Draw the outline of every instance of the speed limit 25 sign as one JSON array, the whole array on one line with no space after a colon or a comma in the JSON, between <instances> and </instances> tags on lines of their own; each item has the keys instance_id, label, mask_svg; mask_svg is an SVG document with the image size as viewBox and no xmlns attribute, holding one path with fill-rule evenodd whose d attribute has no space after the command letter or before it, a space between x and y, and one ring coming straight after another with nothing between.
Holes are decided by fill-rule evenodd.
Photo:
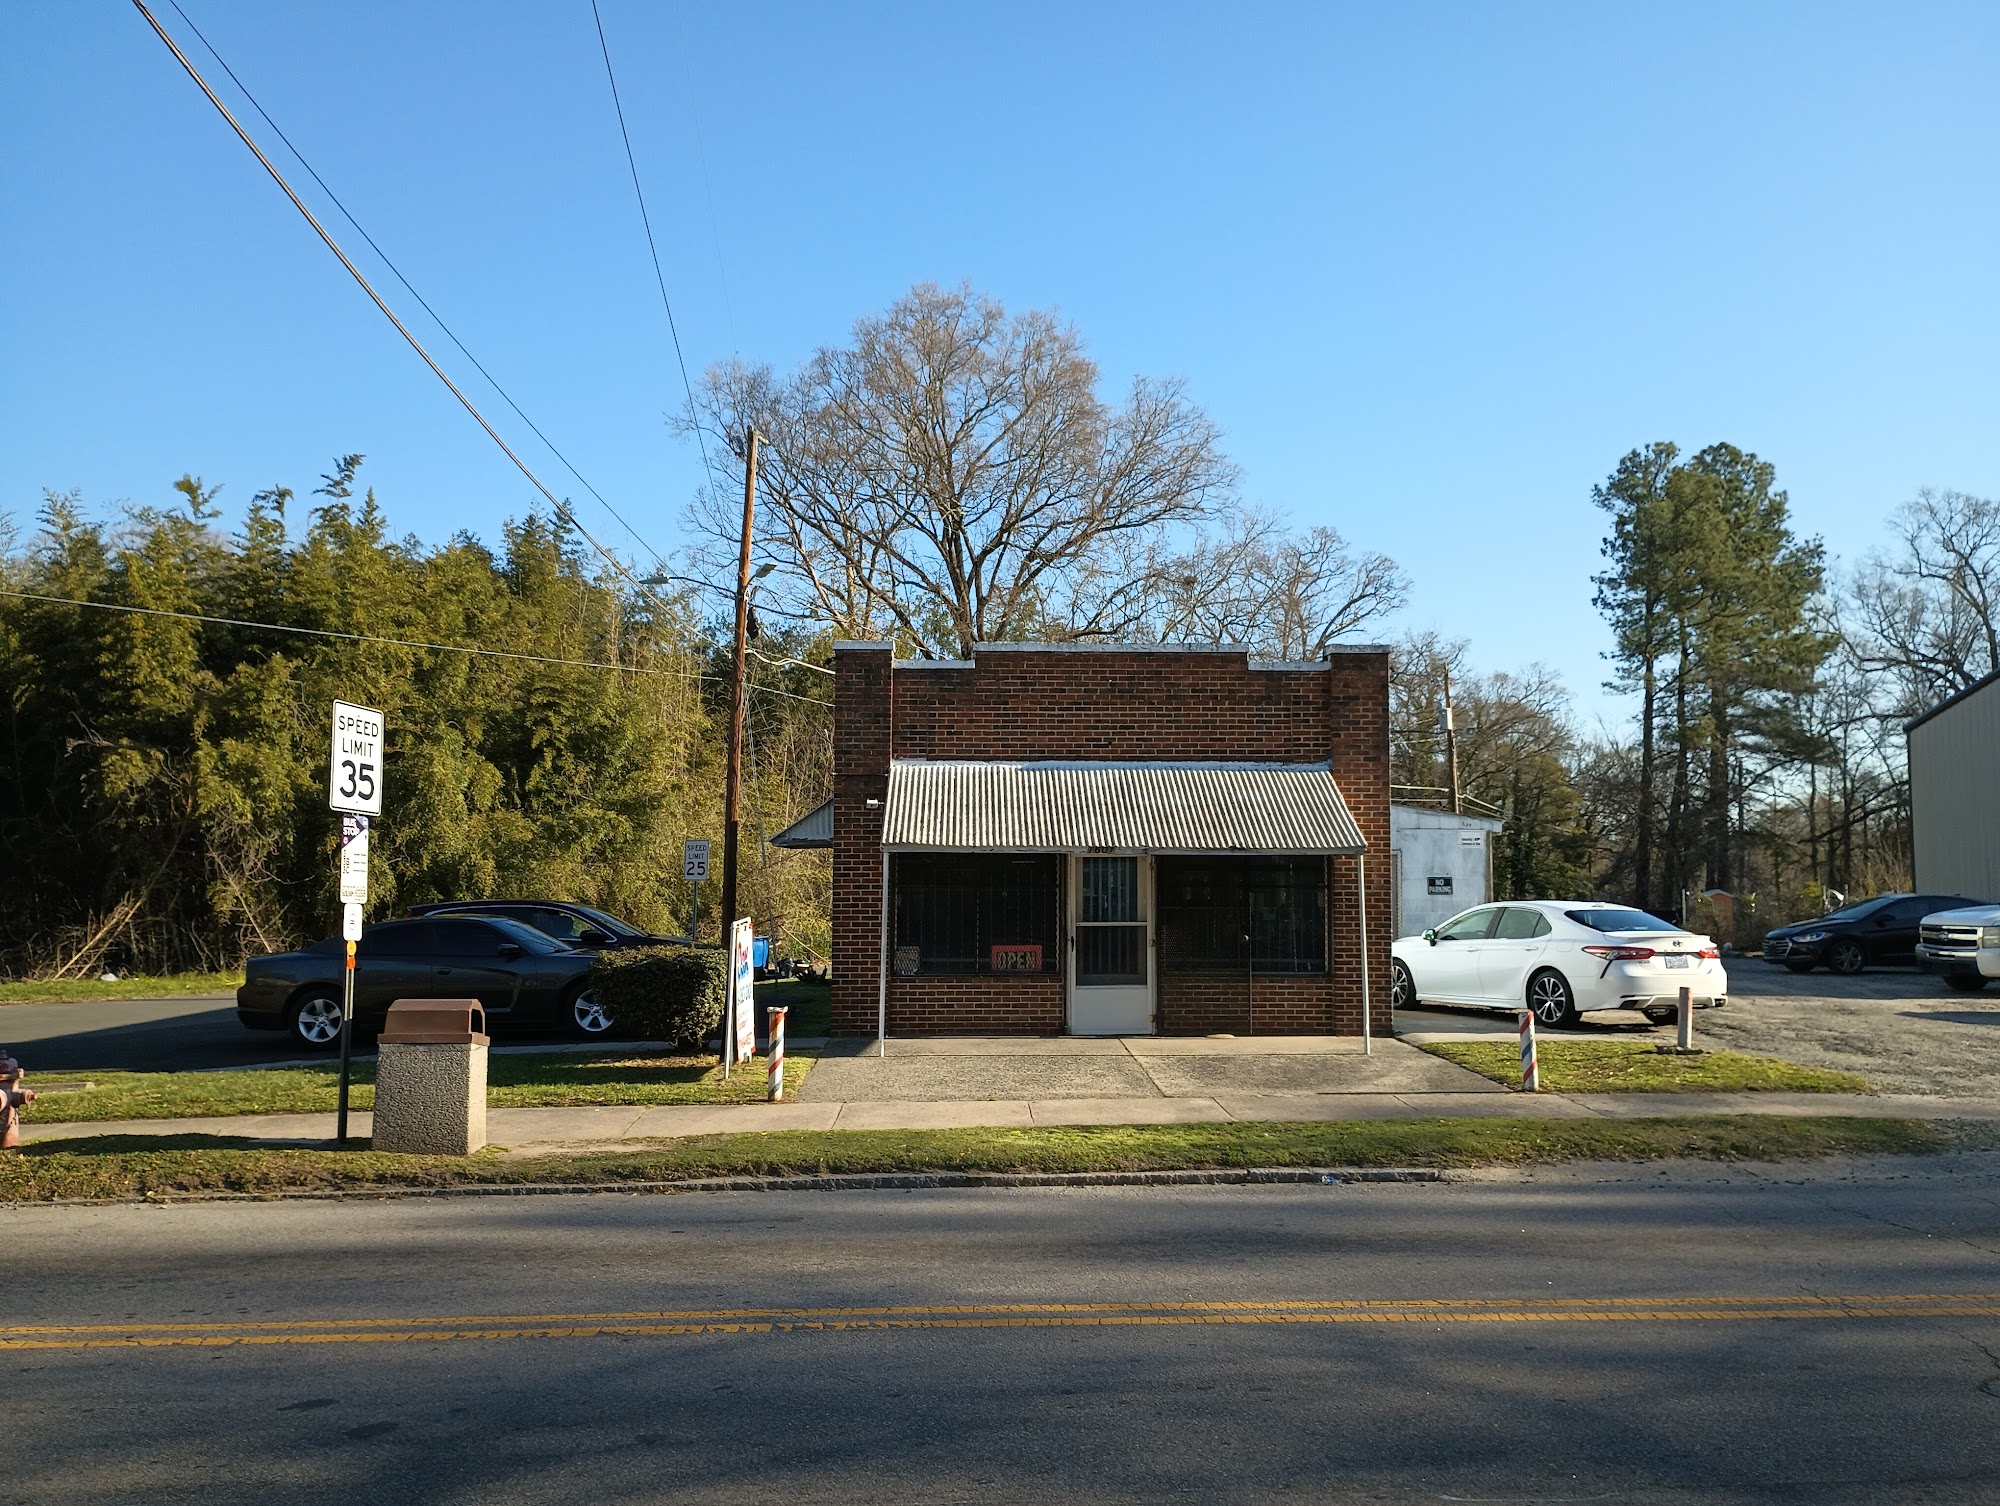
<instances>
[{"instance_id":1,"label":"speed limit 25 sign","mask_svg":"<svg viewBox=\"0 0 2000 1506\"><path fill-rule=\"evenodd\" d=\"M334 811L373 815L381 814L384 722L382 712L336 700L333 704L329 788L329 806Z\"/></svg>"}]
</instances>

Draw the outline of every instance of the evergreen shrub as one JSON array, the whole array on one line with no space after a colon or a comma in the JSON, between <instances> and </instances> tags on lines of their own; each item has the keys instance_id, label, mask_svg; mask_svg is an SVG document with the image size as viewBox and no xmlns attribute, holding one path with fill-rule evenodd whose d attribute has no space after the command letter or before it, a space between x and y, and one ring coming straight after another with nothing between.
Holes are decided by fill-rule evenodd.
<instances>
[{"instance_id":1,"label":"evergreen shrub","mask_svg":"<svg viewBox=\"0 0 2000 1506\"><path fill-rule=\"evenodd\" d=\"M591 982L600 1002L620 1029L684 1048L698 1047L721 1023L727 995L728 955L726 947L681 945L624 949L601 952L592 964Z\"/></svg>"}]
</instances>

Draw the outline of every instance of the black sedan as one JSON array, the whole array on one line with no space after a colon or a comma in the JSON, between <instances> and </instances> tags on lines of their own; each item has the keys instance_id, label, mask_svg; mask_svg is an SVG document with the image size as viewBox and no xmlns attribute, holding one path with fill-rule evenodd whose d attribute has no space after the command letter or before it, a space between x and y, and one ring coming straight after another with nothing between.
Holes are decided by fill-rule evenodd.
<instances>
[{"instance_id":1,"label":"black sedan","mask_svg":"<svg viewBox=\"0 0 2000 1506\"><path fill-rule=\"evenodd\" d=\"M1836 974L1855 975L1871 965L1914 965L1920 922L1928 914L1978 903L1958 896L1891 894L1847 906L1812 920L1773 929L1763 937L1763 957L1802 974L1823 963Z\"/></svg>"},{"instance_id":2,"label":"black sedan","mask_svg":"<svg viewBox=\"0 0 2000 1506\"><path fill-rule=\"evenodd\" d=\"M594 907L569 902L534 900L436 902L412 906L406 913L412 917L451 915L484 915L517 921L575 947L592 950L613 950L626 947L686 943L686 936L657 936Z\"/></svg>"},{"instance_id":3,"label":"black sedan","mask_svg":"<svg viewBox=\"0 0 2000 1506\"><path fill-rule=\"evenodd\" d=\"M476 998L483 1005L489 1029L560 1030L587 1038L606 1036L614 1027L588 984L592 953L573 949L529 926L500 918L439 916L368 926L356 950L355 1017L357 1028L379 1028L391 1003L399 999ZM339 1038L345 943L332 937L298 951L249 959L237 998L238 1019L248 1028L286 1031L297 1044L313 1049L331 1048Z\"/></svg>"}]
</instances>

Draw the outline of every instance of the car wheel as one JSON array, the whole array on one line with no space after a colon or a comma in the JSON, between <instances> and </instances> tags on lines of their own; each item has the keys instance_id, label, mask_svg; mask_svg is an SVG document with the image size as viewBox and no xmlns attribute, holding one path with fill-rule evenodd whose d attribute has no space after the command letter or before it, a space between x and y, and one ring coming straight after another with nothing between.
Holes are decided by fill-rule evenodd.
<instances>
[{"instance_id":1,"label":"car wheel","mask_svg":"<svg viewBox=\"0 0 2000 1506\"><path fill-rule=\"evenodd\" d=\"M1553 1028L1574 1026L1580 1021L1570 986L1560 973L1546 969L1532 975L1527 986L1527 1004L1539 1024Z\"/></svg>"},{"instance_id":2,"label":"car wheel","mask_svg":"<svg viewBox=\"0 0 2000 1506\"><path fill-rule=\"evenodd\" d=\"M1393 960L1392 965L1391 998L1392 1011L1414 1006L1417 1001L1412 977L1406 965L1401 960Z\"/></svg>"},{"instance_id":3,"label":"car wheel","mask_svg":"<svg viewBox=\"0 0 2000 1506\"><path fill-rule=\"evenodd\" d=\"M1815 965L1813 961L1807 960L1790 960L1783 964L1787 969L1797 974L1811 973Z\"/></svg>"},{"instance_id":4,"label":"car wheel","mask_svg":"<svg viewBox=\"0 0 2000 1506\"><path fill-rule=\"evenodd\" d=\"M313 990L302 996L291 1005L287 1018L287 1030L292 1040L307 1049L317 1051L330 1049L338 1044L343 1018L343 1007L340 998L330 990Z\"/></svg>"},{"instance_id":5,"label":"car wheel","mask_svg":"<svg viewBox=\"0 0 2000 1506\"><path fill-rule=\"evenodd\" d=\"M566 1010L566 1016L573 1033L585 1038L600 1038L609 1034L615 1027L613 1019L601 1003L594 988L584 987L571 995Z\"/></svg>"},{"instance_id":6,"label":"car wheel","mask_svg":"<svg viewBox=\"0 0 2000 1506\"><path fill-rule=\"evenodd\" d=\"M1947 980L1948 986L1958 992L1971 994L1982 991L1989 980L1981 974L1949 974Z\"/></svg>"},{"instance_id":7,"label":"car wheel","mask_svg":"<svg viewBox=\"0 0 2000 1506\"><path fill-rule=\"evenodd\" d=\"M1862 972L1866 964L1865 953L1858 942L1850 939L1837 940L1827 951L1827 962L1831 971L1837 974L1851 976Z\"/></svg>"}]
</instances>

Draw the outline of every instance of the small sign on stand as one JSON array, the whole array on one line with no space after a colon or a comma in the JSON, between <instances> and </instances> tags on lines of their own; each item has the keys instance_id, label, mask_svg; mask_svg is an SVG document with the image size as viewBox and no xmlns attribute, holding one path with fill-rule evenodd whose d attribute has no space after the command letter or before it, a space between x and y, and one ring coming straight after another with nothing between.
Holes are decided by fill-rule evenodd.
<instances>
[{"instance_id":1,"label":"small sign on stand","mask_svg":"<svg viewBox=\"0 0 2000 1506\"><path fill-rule=\"evenodd\" d=\"M730 926L730 965L727 1012L724 1022L724 1062L725 1076L735 1062L755 1058L753 920L740 918Z\"/></svg>"}]
</instances>

